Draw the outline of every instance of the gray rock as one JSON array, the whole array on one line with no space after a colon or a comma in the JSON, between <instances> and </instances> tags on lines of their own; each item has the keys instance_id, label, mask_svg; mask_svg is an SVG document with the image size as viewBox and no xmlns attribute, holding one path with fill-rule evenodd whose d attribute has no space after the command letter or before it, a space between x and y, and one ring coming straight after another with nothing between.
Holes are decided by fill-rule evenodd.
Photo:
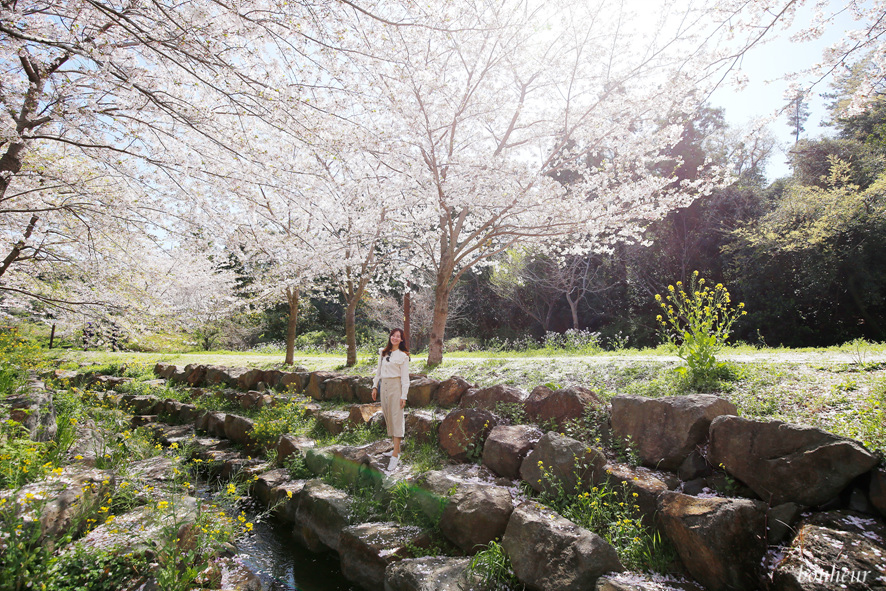
<instances>
[{"instance_id":1,"label":"gray rock","mask_svg":"<svg viewBox=\"0 0 886 591\"><path fill-rule=\"evenodd\" d=\"M389 523L367 523L347 527L342 530L338 550L341 562L341 570L347 579L370 591L376 591L384 587L385 577L385 570L388 565L404 558L408 555L407 546L422 534L422 530L414 526L403 526Z\"/></svg>"},{"instance_id":2,"label":"gray rock","mask_svg":"<svg viewBox=\"0 0 886 591\"><path fill-rule=\"evenodd\" d=\"M703 587L691 581L685 580L676 580L672 574L666 581L662 581L660 577L654 578L650 576L633 573L607 575L599 578L596 584L595 591L705 591Z\"/></svg>"},{"instance_id":3,"label":"gray rock","mask_svg":"<svg viewBox=\"0 0 886 591\"><path fill-rule=\"evenodd\" d=\"M316 400L326 400L325 381L336 377L338 376L334 372L322 371L314 371L316 372L311 372L309 380L305 388L305 393L312 398Z\"/></svg>"},{"instance_id":4,"label":"gray rock","mask_svg":"<svg viewBox=\"0 0 886 591\"><path fill-rule=\"evenodd\" d=\"M312 439L301 436L296 436L289 434L284 434L278 439L276 447L277 455L277 462L282 465L286 463L290 457L294 454L304 455L308 449L314 448L316 444Z\"/></svg>"},{"instance_id":5,"label":"gray rock","mask_svg":"<svg viewBox=\"0 0 886 591\"><path fill-rule=\"evenodd\" d=\"M621 441L628 441L637 449L642 463L647 466L667 470L676 470L696 447L707 439L711 421L720 415L736 415L736 407L731 402L713 395L699 394L698 395L655 398L622 395L614 397L611 401L612 408L611 423L614 437Z\"/></svg>"},{"instance_id":6,"label":"gray rock","mask_svg":"<svg viewBox=\"0 0 886 591\"><path fill-rule=\"evenodd\" d=\"M391 564L385 569L384 591L464 591L470 588L467 575L470 563L470 558L457 558L436 556L402 560Z\"/></svg>"},{"instance_id":7,"label":"gray rock","mask_svg":"<svg viewBox=\"0 0 886 591\"><path fill-rule=\"evenodd\" d=\"M440 528L444 536L464 551L471 553L493 540L500 538L504 533L513 508L510 492L506 488L472 483L466 483L458 486L455 494L451 496L442 516Z\"/></svg>"},{"instance_id":8,"label":"gray rock","mask_svg":"<svg viewBox=\"0 0 886 591\"><path fill-rule=\"evenodd\" d=\"M518 388L502 384L498 384L487 388L477 389L471 389L464 393L459 404L463 408L480 408L493 411L498 403L524 403L528 397L528 393Z\"/></svg>"},{"instance_id":9,"label":"gray rock","mask_svg":"<svg viewBox=\"0 0 886 591\"><path fill-rule=\"evenodd\" d=\"M793 531L793 527L799 519L802 511L802 507L794 503L785 503L780 505L770 508L767 514L767 542L771 545L777 545L789 537Z\"/></svg>"},{"instance_id":10,"label":"gray rock","mask_svg":"<svg viewBox=\"0 0 886 591\"><path fill-rule=\"evenodd\" d=\"M309 549L316 552L326 549L338 550L342 530L350 524L350 501L347 494L318 480L312 480L305 483L301 493L296 515L296 526L293 534Z\"/></svg>"},{"instance_id":11,"label":"gray rock","mask_svg":"<svg viewBox=\"0 0 886 591\"><path fill-rule=\"evenodd\" d=\"M871 503L883 517L886 517L886 469L878 468L872 471L871 480L868 496Z\"/></svg>"},{"instance_id":12,"label":"gray rock","mask_svg":"<svg viewBox=\"0 0 886 591\"><path fill-rule=\"evenodd\" d=\"M482 449L489 432L501 421L498 417L487 410L472 408L457 408L446 415L438 430L438 435L441 448L454 460L463 462L475 459L479 459L482 455Z\"/></svg>"},{"instance_id":13,"label":"gray rock","mask_svg":"<svg viewBox=\"0 0 886 591\"><path fill-rule=\"evenodd\" d=\"M439 382L430 378L424 377L420 377L410 381L408 393L408 406L413 408L429 406L434 397L435 393L439 386Z\"/></svg>"},{"instance_id":14,"label":"gray rock","mask_svg":"<svg viewBox=\"0 0 886 591\"><path fill-rule=\"evenodd\" d=\"M459 404L463 395L471 388L471 385L465 380L459 376L452 376L452 377L440 383L434 394L433 399L439 406L455 406Z\"/></svg>"},{"instance_id":15,"label":"gray rock","mask_svg":"<svg viewBox=\"0 0 886 591\"><path fill-rule=\"evenodd\" d=\"M254 428L254 422L250 419L237 415L229 414L225 416L224 429L224 433L227 438L234 443L241 445L247 448L254 448L256 442L252 439L251 434Z\"/></svg>"},{"instance_id":16,"label":"gray rock","mask_svg":"<svg viewBox=\"0 0 886 591\"><path fill-rule=\"evenodd\" d=\"M275 516L282 521L286 523L294 523L296 519L296 515L301 493L307 481L301 480L285 482L271 489L271 501L270 506Z\"/></svg>"},{"instance_id":17,"label":"gray rock","mask_svg":"<svg viewBox=\"0 0 886 591\"><path fill-rule=\"evenodd\" d=\"M756 591L762 587L761 561L766 550L765 527L766 505L762 502L743 499L699 498L672 492L664 492L659 498L661 528L672 543L690 574L710 591L742 590Z\"/></svg>"},{"instance_id":18,"label":"gray rock","mask_svg":"<svg viewBox=\"0 0 886 591\"><path fill-rule=\"evenodd\" d=\"M710 428L711 442L708 456L712 464L723 466L731 475L745 483L762 499L773 505L792 502L807 506L818 506L834 498L856 477L872 469L878 460L858 442L831 434L816 428L793 425L777 421L765 422L725 416L713 421Z\"/></svg>"},{"instance_id":19,"label":"gray rock","mask_svg":"<svg viewBox=\"0 0 886 591\"><path fill-rule=\"evenodd\" d=\"M438 435L438 430L440 425L445 417L445 415L434 410L412 410L405 415L405 425L406 433L418 443L436 443Z\"/></svg>"},{"instance_id":20,"label":"gray rock","mask_svg":"<svg viewBox=\"0 0 886 591\"><path fill-rule=\"evenodd\" d=\"M541 437L542 433L538 428L528 425L520 425L508 426L500 425L492 429L485 443L483 450L483 464L502 476L513 479L519 478L520 467L524 459Z\"/></svg>"},{"instance_id":21,"label":"gray rock","mask_svg":"<svg viewBox=\"0 0 886 591\"><path fill-rule=\"evenodd\" d=\"M258 475L258 479L254 481L252 489L252 494L266 506L271 508L273 505L272 490L283 485L292 479L287 469L275 469Z\"/></svg>"},{"instance_id":22,"label":"gray rock","mask_svg":"<svg viewBox=\"0 0 886 591\"><path fill-rule=\"evenodd\" d=\"M323 383L324 393L323 400L340 400L348 402L352 402L356 400L355 385L351 376L338 376L328 379Z\"/></svg>"},{"instance_id":23,"label":"gray rock","mask_svg":"<svg viewBox=\"0 0 886 591\"><path fill-rule=\"evenodd\" d=\"M626 464L608 463L594 483L599 484L604 482L620 495L624 494L628 502L634 504L642 519L643 523L646 527L655 527L655 516L658 511L658 499L661 494L669 489L667 484L648 468L641 467L635 468Z\"/></svg>"},{"instance_id":24,"label":"gray rock","mask_svg":"<svg viewBox=\"0 0 886 591\"><path fill-rule=\"evenodd\" d=\"M46 389L44 383L32 377L12 395L5 398L1 403L10 406L9 419L20 423L27 431L31 440L41 442L51 441L56 435L57 431L56 415L52 392Z\"/></svg>"},{"instance_id":25,"label":"gray rock","mask_svg":"<svg viewBox=\"0 0 886 591\"><path fill-rule=\"evenodd\" d=\"M829 589L845 589L849 591L886 590L886 527L875 519L847 512L830 512L813 515L799 525L797 534L782 560L777 564L772 574L772 590L777 591L823 591Z\"/></svg>"},{"instance_id":26,"label":"gray rock","mask_svg":"<svg viewBox=\"0 0 886 591\"><path fill-rule=\"evenodd\" d=\"M615 549L600 536L577 525L544 507L530 502L519 506L514 510L501 543L510 558L516 577L530 589L539 590L577 591L592 588L599 577L608 572L623 570Z\"/></svg>"},{"instance_id":27,"label":"gray rock","mask_svg":"<svg viewBox=\"0 0 886 591\"><path fill-rule=\"evenodd\" d=\"M544 386L537 386L530 394L526 402L526 415L534 422L541 424L552 421L560 428L566 421L582 419L588 407L602 408L605 404L593 391L577 386L554 390Z\"/></svg>"},{"instance_id":28,"label":"gray rock","mask_svg":"<svg viewBox=\"0 0 886 591\"><path fill-rule=\"evenodd\" d=\"M329 411L321 411L317 417L318 422L332 435L337 435L343 432L348 425L350 416L349 411L339 410L331 410Z\"/></svg>"},{"instance_id":29,"label":"gray rock","mask_svg":"<svg viewBox=\"0 0 886 591\"><path fill-rule=\"evenodd\" d=\"M603 475L606 462L605 456L595 448L589 447L581 442L554 432L548 432L542 436L521 464L520 475L534 490L553 492L554 480L562 483L567 493L580 492L590 489Z\"/></svg>"}]
</instances>

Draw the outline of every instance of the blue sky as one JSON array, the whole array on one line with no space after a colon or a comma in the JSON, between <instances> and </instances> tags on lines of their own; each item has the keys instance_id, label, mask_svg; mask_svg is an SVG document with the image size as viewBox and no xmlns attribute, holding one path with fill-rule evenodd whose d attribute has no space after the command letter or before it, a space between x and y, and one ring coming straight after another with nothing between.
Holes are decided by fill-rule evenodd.
<instances>
[{"instance_id":1,"label":"blue sky","mask_svg":"<svg viewBox=\"0 0 886 591\"><path fill-rule=\"evenodd\" d=\"M844 15L838 22L838 26L830 29L819 40L803 43L792 43L789 38L790 34L808 25L811 17L809 9L801 9L796 17L794 26L787 32L781 31L778 37L767 43L753 48L745 57L741 66L742 72L750 79L743 91L724 84L712 96L710 101L713 106L724 108L727 121L730 125L739 127L757 118L771 117L786 104L784 94L789 85L784 79L785 75L810 67L821 58L822 49L838 40L844 31L855 26L855 21ZM769 123L769 128L776 136L778 144L769 161L766 172L770 181L790 174L790 169L786 162L788 152L795 140L784 116L780 116ZM834 133L832 129L821 125L821 121L827 116L826 101L820 94L830 92L829 80L825 80L815 87L810 98L810 116L805 125L805 132L800 136L811 139Z\"/></svg>"}]
</instances>

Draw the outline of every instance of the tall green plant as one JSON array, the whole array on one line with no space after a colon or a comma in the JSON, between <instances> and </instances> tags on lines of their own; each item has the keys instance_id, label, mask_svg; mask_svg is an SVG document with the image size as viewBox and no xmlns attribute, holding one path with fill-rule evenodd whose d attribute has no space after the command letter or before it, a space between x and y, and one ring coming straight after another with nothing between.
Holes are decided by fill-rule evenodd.
<instances>
[{"instance_id":1,"label":"tall green plant","mask_svg":"<svg viewBox=\"0 0 886 591\"><path fill-rule=\"evenodd\" d=\"M743 302L733 308L728 290L720 282L712 288L704 284L706 279L699 277L699 271L693 271L688 291L681 282L668 286L668 293L663 297L658 293L655 298L664 313L657 316L664 338L676 348L678 355L687 365L679 370L694 387L709 384L721 374L724 366L716 361L716 353L725 346L736 320L745 314Z\"/></svg>"}]
</instances>

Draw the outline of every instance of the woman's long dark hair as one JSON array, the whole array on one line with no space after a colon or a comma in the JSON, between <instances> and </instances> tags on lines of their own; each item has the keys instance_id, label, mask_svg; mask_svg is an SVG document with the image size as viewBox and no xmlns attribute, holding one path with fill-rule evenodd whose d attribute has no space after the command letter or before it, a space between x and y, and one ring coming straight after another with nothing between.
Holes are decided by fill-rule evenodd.
<instances>
[{"instance_id":1,"label":"woman's long dark hair","mask_svg":"<svg viewBox=\"0 0 886 591\"><path fill-rule=\"evenodd\" d=\"M403 352L410 356L409 349L405 338L403 329L399 328L395 328L390 331L388 340L386 346L382 352L382 357L389 357L393 350L393 346L391 342L390 338L395 332L399 332L401 337L401 341L399 344L398 349Z\"/></svg>"}]
</instances>

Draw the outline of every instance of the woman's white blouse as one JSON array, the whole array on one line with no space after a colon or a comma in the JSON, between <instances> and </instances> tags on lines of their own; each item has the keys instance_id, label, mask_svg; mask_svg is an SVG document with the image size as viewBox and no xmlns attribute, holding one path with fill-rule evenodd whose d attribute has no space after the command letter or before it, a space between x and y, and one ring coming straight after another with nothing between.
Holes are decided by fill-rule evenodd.
<instances>
[{"instance_id":1,"label":"woman's white blouse","mask_svg":"<svg viewBox=\"0 0 886 591\"><path fill-rule=\"evenodd\" d=\"M396 350L392 351L389 358L381 356L383 349L379 349L380 361L373 382L373 388L377 388L382 378L400 378L402 387L401 399L406 400L408 396L408 392L410 383L409 372L409 356L400 350Z\"/></svg>"}]
</instances>

